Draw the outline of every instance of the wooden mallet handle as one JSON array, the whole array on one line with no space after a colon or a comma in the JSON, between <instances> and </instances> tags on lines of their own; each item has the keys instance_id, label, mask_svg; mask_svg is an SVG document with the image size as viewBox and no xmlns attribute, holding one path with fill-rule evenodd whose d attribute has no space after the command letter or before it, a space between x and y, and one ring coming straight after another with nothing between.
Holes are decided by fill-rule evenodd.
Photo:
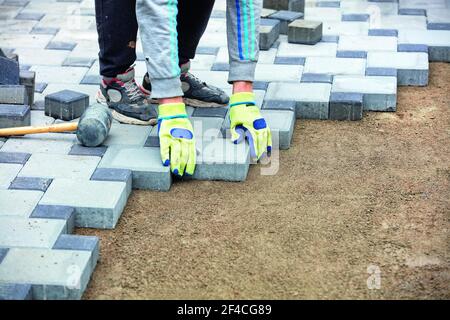
<instances>
[{"instance_id":1,"label":"wooden mallet handle","mask_svg":"<svg viewBox=\"0 0 450 320\"><path fill-rule=\"evenodd\" d=\"M18 136L28 134L46 133L53 132L61 132L76 131L78 127L78 122L71 122L69 123L65 123L42 126L37 127L33 126L18 127L10 128L0 129L0 136Z\"/></svg>"}]
</instances>

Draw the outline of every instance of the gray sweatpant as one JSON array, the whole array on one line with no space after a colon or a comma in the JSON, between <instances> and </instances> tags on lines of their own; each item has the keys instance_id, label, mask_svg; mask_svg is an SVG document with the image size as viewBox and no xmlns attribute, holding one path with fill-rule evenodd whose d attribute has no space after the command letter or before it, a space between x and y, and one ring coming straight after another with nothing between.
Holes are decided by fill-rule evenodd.
<instances>
[{"instance_id":1,"label":"gray sweatpant","mask_svg":"<svg viewBox=\"0 0 450 320\"><path fill-rule=\"evenodd\" d=\"M137 16L143 49L152 86L152 98L169 98L183 95L179 78L180 72L178 57L177 26L177 0L137 0ZM259 50L259 29L262 0L227 0L227 33L230 68L228 81L253 81ZM191 0L194 7L196 4L195 0Z\"/></svg>"}]
</instances>

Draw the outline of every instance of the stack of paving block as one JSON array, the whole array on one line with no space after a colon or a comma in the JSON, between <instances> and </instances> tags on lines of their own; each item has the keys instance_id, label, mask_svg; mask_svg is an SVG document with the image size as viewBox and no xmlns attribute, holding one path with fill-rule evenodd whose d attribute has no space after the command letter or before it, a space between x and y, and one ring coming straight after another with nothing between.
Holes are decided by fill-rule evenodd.
<instances>
[{"instance_id":1,"label":"stack of paving block","mask_svg":"<svg viewBox=\"0 0 450 320\"><path fill-rule=\"evenodd\" d=\"M261 15L261 22L259 44L260 50L268 50L276 44L280 34L286 35L294 32L294 28L288 28L291 22L302 19L305 6L305 0L264 0ZM290 36L298 40L299 36L297 31L296 36Z\"/></svg>"},{"instance_id":2,"label":"stack of paving block","mask_svg":"<svg viewBox=\"0 0 450 320\"><path fill-rule=\"evenodd\" d=\"M35 73L31 71L24 70L20 70L18 59L17 55L5 54L0 48L0 128L16 127L30 125L30 112L34 97Z\"/></svg>"}]
</instances>

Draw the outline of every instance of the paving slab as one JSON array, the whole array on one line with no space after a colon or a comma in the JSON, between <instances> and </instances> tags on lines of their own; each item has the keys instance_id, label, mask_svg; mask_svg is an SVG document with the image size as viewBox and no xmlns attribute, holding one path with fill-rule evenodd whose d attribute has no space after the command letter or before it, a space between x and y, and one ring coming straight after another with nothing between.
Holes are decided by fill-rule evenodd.
<instances>
[{"instance_id":1,"label":"paving slab","mask_svg":"<svg viewBox=\"0 0 450 320\"><path fill-rule=\"evenodd\" d=\"M371 52L368 54L367 65L368 68L392 68L397 69L397 77L399 85L404 85L425 86L428 84L429 66L427 53L419 52Z\"/></svg>"},{"instance_id":2,"label":"paving slab","mask_svg":"<svg viewBox=\"0 0 450 320\"><path fill-rule=\"evenodd\" d=\"M28 218L40 200L44 192L37 191L21 190L0 190L0 217L11 216L24 218Z\"/></svg>"},{"instance_id":3,"label":"paving slab","mask_svg":"<svg viewBox=\"0 0 450 320\"><path fill-rule=\"evenodd\" d=\"M35 190L45 192L48 188L52 181L53 180L48 178L26 177L16 177L11 183L9 187L9 189L20 190Z\"/></svg>"},{"instance_id":4,"label":"paving slab","mask_svg":"<svg viewBox=\"0 0 450 320\"><path fill-rule=\"evenodd\" d=\"M3 104L11 104L28 105L28 93L26 87L23 85L0 85L0 103Z\"/></svg>"},{"instance_id":5,"label":"paving slab","mask_svg":"<svg viewBox=\"0 0 450 320\"><path fill-rule=\"evenodd\" d=\"M397 37L375 36L365 36L359 35L357 36L345 35L340 36L337 50L344 51L366 51L364 52L373 51L397 51Z\"/></svg>"},{"instance_id":6,"label":"paving slab","mask_svg":"<svg viewBox=\"0 0 450 320\"><path fill-rule=\"evenodd\" d=\"M255 81L288 81L298 82L301 77L303 70L303 66L297 65L298 66L290 65L268 65L260 64L256 66L255 75Z\"/></svg>"},{"instance_id":7,"label":"paving slab","mask_svg":"<svg viewBox=\"0 0 450 320\"><path fill-rule=\"evenodd\" d=\"M27 153L13 152L7 152L3 149L4 145L2 146L2 150L0 153L0 163L20 164L22 165L26 163L31 155L32 154Z\"/></svg>"},{"instance_id":8,"label":"paving slab","mask_svg":"<svg viewBox=\"0 0 450 320\"><path fill-rule=\"evenodd\" d=\"M99 242L99 238L95 236L87 236L75 235L61 234L55 243L52 249L65 250L86 251L91 253L91 272L93 272L95 268L99 258L99 249L100 245Z\"/></svg>"},{"instance_id":9,"label":"paving slab","mask_svg":"<svg viewBox=\"0 0 450 320\"><path fill-rule=\"evenodd\" d=\"M30 158L19 174L19 176L24 177L56 178L77 179L89 179L96 168L100 161L100 157L63 155L55 154L34 153Z\"/></svg>"},{"instance_id":10,"label":"paving slab","mask_svg":"<svg viewBox=\"0 0 450 320\"><path fill-rule=\"evenodd\" d=\"M224 118L200 117L191 117L191 122L193 126L194 132L194 136L196 139L196 141L203 139L210 139L214 137L217 137L220 131L222 125L224 121Z\"/></svg>"},{"instance_id":11,"label":"paving slab","mask_svg":"<svg viewBox=\"0 0 450 320\"><path fill-rule=\"evenodd\" d=\"M439 9L427 9L427 29L432 30L450 30L450 7L446 9L441 8Z\"/></svg>"},{"instance_id":12,"label":"paving slab","mask_svg":"<svg viewBox=\"0 0 450 320\"><path fill-rule=\"evenodd\" d=\"M366 59L356 58L349 58L327 57L308 57L305 62L304 73L324 74L337 75L347 74L348 75L352 74L361 75L365 74L366 63Z\"/></svg>"},{"instance_id":13,"label":"paving slab","mask_svg":"<svg viewBox=\"0 0 450 320\"><path fill-rule=\"evenodd\" d=\"M403 30L399 30L399 44L418 44L427 45L429 50L429 61L435 61L450 62L450 30L409 30L411 31Z\"/></svg>"},{"instance_id":14,"label":"paving slab","mask_svg":"<svg viewBox=\"0 0 450 320\"><path fill-rule=\"evenodd\" d=\"M332 92L361 93L363 94L363 106L364 110L373 111L396 111L397 93L397 79L394 77L372 76L335 76L333 81Z\"/></svg>"},{"instance_id":15,"label":"paving slab","mask_svg":"<svg viewBox=\"0 0 450 320\"><path fill-rule=\"evenodd\" d=\"M288 25L292 22L297 19L301 19L303 17L303 13L290 11L286 10L280 10L269 16L270 19L275 19L279 21L280 23L280 34L285 34L285 36L288 32Z\"/></svg>"},{"instance_id":16,"label":"paving slab","mask_svg":"<svg viewBox=\"0 0 450 320\"><path fill-rule=\"evenodd\" d=\"M0 128L7 128L14 127L29 126L31 122L31 117L30 110L31 112L30 106L26 105L1 104L0 105Z\"/></svg>"},{"instance_id":17,"label":"paving slab","mask_svg":"<svg viewBox=\"0 0 450 320\"><path fill-rule=\"evenodd\" d=\"M143 126L129 125L117 123L113 123L110 130L108 137L103 145L108 146L122 145L129 146L144 146L152 128L151 126Z\"/></svg>"},{"instance_id":18,"label":"paving slab","mask_svg":"<svg viewBox=\"0 0 450 320\"><path fill-rule=\"evenodd\" d=\"M297 19L299 20L295 20L288 25L288 42L293 43L314 45L321 40L323 31L323 27L322 22L318 21L311 21L303 20Z\"/></svg>"},{"instance_id":19,"label":"paving slab","mask_svg":"<svg viewBox=\"0 0 450 320\"><path fill-rule=\"evenodd\" d=\"M132 188L132 171L128 169L123 169L103 168L97 168L91 177L91 180L100 181L111 181L122 182L126 183L126 188L128 196L131 194Z\"/></svg>"},{"instance_id":20,"label":"paving slab","mask_svg":"<svg viewBox=\"0 0 450 320\"><path fill-rule=\"evenodd\" d=\"M359 22L337 21L323 21L323 34L326 35L338 36L343 35L368 35L369 26L369 22Z\"/></svg>"},{"instance_id":21,"label":"paving slab","mask_svg":"<svg viewBox=\"0 0 450 320\"><path fill-rule=\"evenodd\" d=\"M261 23L259 32L259 48L262 50L269 50L278 38L280 33L280 23L278 20L272 19L260 19Z\"/></svg>"},{"instance_id":22,"label":"paving slab","mask_svg":"<svg viewBox=\"0 0 450 320\"><path fill-rule=\"evenodd\" d=\"M43 205L56 205L69 206L74 208L76 213L75 222L77 227L95 228L104 229L111 229L115 227L126 204L128 196L125 182L97 181L85 180L55 179L39 203Z\"/></svg>"},{"instance_id":23,"label":"paving slab","mask_svg":"<svg viewBox=\"0 0 450 320\"><path fill-rule=\"evenodd\" d=\"M247 143L233 144L230 139L217 138L209 141L205 141L199 146L197 143L197 159L195 172L192 178L198 180L211 180L234 181L245 181L247 176L250 160L250 151Z\"/></svg>"},{"instance_id":24,"label":"paving slab","mask_svg":"<svg viewBox=\"0 0 450 320\"><path fill-rule=\"evenodd\" d=\"M265 102L274 101L295 101L296 105L296 118L315 119L328 119L328 107L331 88L331 84L325 83L271 83L266 93Z\"/></svg>"},{"instance_id":25,"label":"paving slab","mask_svg":"<svg viewBox=\"0 0 450 320\"><path fill-rule=\"evenodd\" d=\"M361 120L363 116L363 99L364 95L361 93L344 93L334 92L330 94L329 115L330 120L349 120L353 121L357 120Z\"/></svg>"},{"instance_id":26,"label":"paving slab","mask_svg":"<svg viewBox=\"0 0 450 320\"><path fill-rule=\"evenodd\" d=\"M19 63L11 59L3 57L0 56L0 84L3 85L18 85L20 81L19 74Z\"/></svg>"},{"instance_id":27,"label":"paving slab","mask_svg":"<svg viewBox=\"0 0 450 320\"><path fill-rule=\"evenodd\" d=\"M15 217L0 217L0 247L7 248L52 248L59 236L66 231L66 223L64 220L48 219L35 219L31 218L27 219Z\"/></svg>"},{"instance_id":28,"label":"paving slab","mask_svg":"<svg viewBox=\"0 0 450 320\"><path fill-rule=\"evenodd\" d=\"M16 164L0 163L0 189L8 189L8 188L19 172L22 168L22 164Z\"/></svg>"},{"instance_id":29,"label":"paving slab","mask_svg":"<svg viewBox=\"0 0 450 320\"><path fill-rule=\"evenodd\" d=\"M89 95L83 93L77 92L70 90L65 90L50 94L45 97L45 114L54 118L63 120L68 121L78 118L82 115L89 105Z\"/></svg>"},{"instance_id":30,"label":"paving slab","mask_svg":"<svg viewBox=\"0 0 450 320\"><path fill-rule=\"evenodd\" d=\"M285 42L281 42L279 46L277 56L282 57L311 57L322 56L335 57L337 50L337 43L319 42L313 46L307 45L294 44Z\"/></svg>"},{"instance_id":31,"label":"paving slab","mask_svg":"<svg viewBox=\"0 0 450 320\"><path fill-rule=\"evenodd\" d=\"M278 149L285 150L290 148L291 143L293 135L295 122L296 117L295 112L291 111L283 110L272 110L262 109L261 114L265 119L269 128L271 129L272 137L278 136L272 140L278 142Z\"/></svg>"},{"instance_id":32,"label":"paving slab","mask_svg":"<svg viewBox=\"0 0 450 320\"><path fill-rule=\"evenodd\" d=\"M35 208L29 218L53 220L54 219L59 220L64 222L65 227L64 234L69 234L73 232L75 225L75 208L67 206L51 205L40 205L38 204Z\"/></svg>"},{"instance_id":33,"label":"paving slab","mask_svg":"<svg viewBox=\"0 0 450 320\"><path fill-rule=\"evenodd\" d=\"M91 269L90 261L91 257L91 252L85 251L24 248L11 248L0 266L0 278L2 282L17 284L30 284L32 287L32 298L38 300L81 299L82 295L86 288L90 277Z\"/></svg>"},{"instance_id":34,"label":"paving slab","mask_svg":"<svg viewBox=\"0 0 450 320\"><path fill-rule=\"evenodd\" d=\"M166 191L170 189L171 183L171 176L169 167L164 167L162 164L159 148L135 147L116 146L108 148L98 168L128 169L132 171L133 179L133 188L138 189L144 189Z\"/></svg>"},{"instance_id":35,"label":"paving slab","mask_svg":"<svg viewBox=\"0 0 450 320\"><path fill-rule=\"evenodd\" d=\"M28 135L20 137L9 138L6 142L1 151L6 152L36 153L59 154L67 154L76 142L76 136L73 134L49 133L45 134Z\"/></svg>"}]
</instances>

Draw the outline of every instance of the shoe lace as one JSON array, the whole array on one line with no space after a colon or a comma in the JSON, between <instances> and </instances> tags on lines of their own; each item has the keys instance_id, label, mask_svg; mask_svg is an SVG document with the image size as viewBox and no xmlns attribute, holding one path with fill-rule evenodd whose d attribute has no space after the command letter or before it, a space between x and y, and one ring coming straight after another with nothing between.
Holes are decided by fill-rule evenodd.
<instances>
[{"instance_id":1,"label":"shoe lace","mask_svg":"<svg viewBox=\"0 0 450 320\"><path fill-rule=\"evenodd\" d=\"M124 85L125 89L131 101L135 101L140 99L142 98L142 94L140 89L136 83L134 79L132 80L124 83Z\"/></svg>"}]
</instances>

